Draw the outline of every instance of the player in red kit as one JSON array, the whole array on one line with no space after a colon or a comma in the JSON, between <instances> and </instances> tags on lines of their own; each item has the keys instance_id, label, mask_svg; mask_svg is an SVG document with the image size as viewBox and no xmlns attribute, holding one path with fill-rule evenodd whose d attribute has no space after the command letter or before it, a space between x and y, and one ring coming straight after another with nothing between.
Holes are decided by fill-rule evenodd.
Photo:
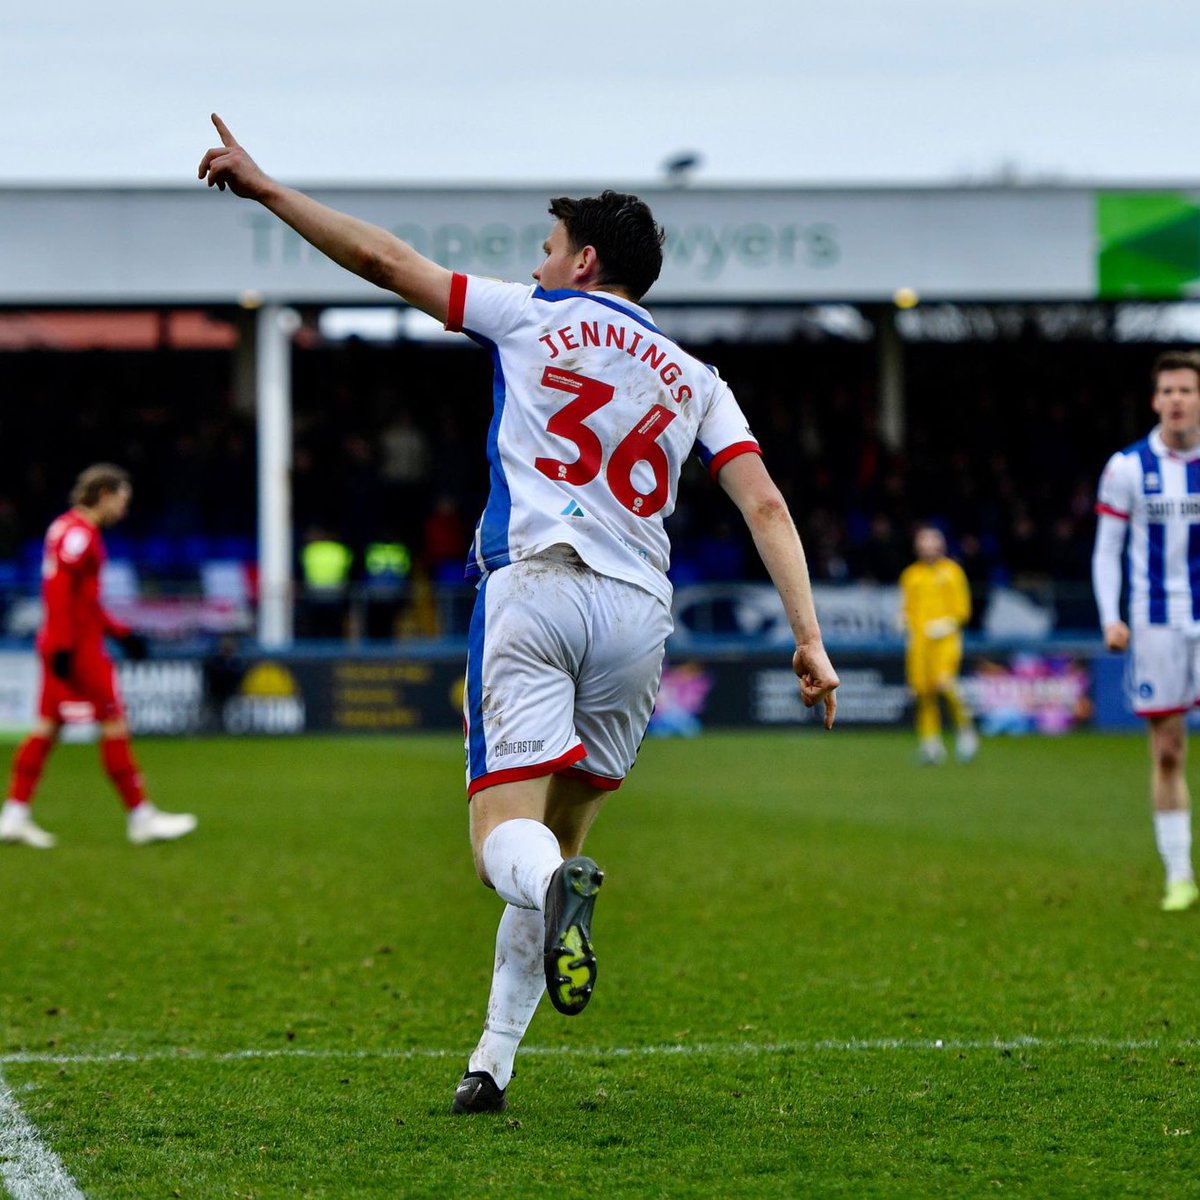
<instances>
[{"instance_id":1,"label":"player in red kit","mask_svg":"<svg viewBox=\"0 0 1200 1200\"><path fill-rule=\"evenodd\" d=\"M45 538L43 564L44 622L36 641L44 675L38 715L32 734L16 750L7 800L0 810L0 841L48 850L57 839L33 822L29 807L47 759L62 728L62 704L80 700L91 703L100 729L101 759L128 812L128 837L135 845L178 838L190 833L197 825L194 815L163 813L146 799L142 779L131 751L128 727L117 688L114 667L104 647L105 635L121 641L129 658L145 657L145 641L105 611L100 601L100 571L106 557L100 530L123 519L133 496L129 476L122 468L99 463L82 471L71 494L72 508L53 522Z\"/></svg>"}]
</instances>

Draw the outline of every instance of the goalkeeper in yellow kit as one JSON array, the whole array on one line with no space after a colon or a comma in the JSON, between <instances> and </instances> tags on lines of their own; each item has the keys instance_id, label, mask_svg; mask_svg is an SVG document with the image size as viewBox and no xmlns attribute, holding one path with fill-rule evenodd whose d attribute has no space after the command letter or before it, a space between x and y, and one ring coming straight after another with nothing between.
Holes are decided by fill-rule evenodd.
<instances>
[{"instance_id":1,"label":"goalkeeper in yellow kit","mask_svg":"<svg viewBox=\"0 0 1200 1200\"><path fill-rule=\"evenodd\" d=\"M906 674L916 702L915 728L919 741L919 760L929 765L944 762L947 753L942 739L939 697L943 699L956 732L955 748L958 761L968 762L978 750L978 737L968 710L959 693L957 679L962 657L962 628L970 617L970 592L965 574L959 564L947 557L945 539L939 528L921 525L916 531L913 545L918 559L904 570L899 579L902 603L902 618L907 637Z\"/></svg>"}]
</instances>

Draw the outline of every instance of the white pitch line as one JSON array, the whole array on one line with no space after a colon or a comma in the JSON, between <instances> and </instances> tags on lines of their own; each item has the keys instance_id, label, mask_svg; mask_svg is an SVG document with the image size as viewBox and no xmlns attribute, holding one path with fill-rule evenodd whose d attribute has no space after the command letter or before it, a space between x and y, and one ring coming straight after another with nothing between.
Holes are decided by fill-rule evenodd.
<instances>
[{"instance_id":1,"label":"white pitch line","mask_svg":"<svg viewBox=\"0 0 1200 1200\"><path fill-rule=\"evenodd\" d=\"M1200 1040L1185 1038L1174 1039L1050 1038L1028 1036L1005 1039L921 1039L901 1038L795 1041L772 1043L680 1043L616 1047L568 1045L522 1047L523 1056L608 1058L717 1057L838 1052L855 1053L882 1051L1009 1051L1036 1049L1048 1051L1076 1048L1119 1051L1194 1048L1200 1045ZM292 1046L219 1051L182 1048L134 1052L102 1052L73 1054L31 1051L0 1054L0 1064L94 1065L172 1061L183 1062L226 1062L279 1059L342 1060L387 1060L454 1059L468 1057L470 1049L420 1047L390 1050L311 1048Z\"/></svg>"},{"instance_id":2,"label":"white pitch line","mask_svg":"<svg viewBox=\"0 0 1200 1200\"><path fill-rule=\"evenodd\" d=\"M11 1091L0 1075L0 1178L14 1200L84 1200L83 1195L58 1157L41 1140L36 1129L25 1116Z\"/></svg>"},{"instance_id":3,"label":"white pitch line","mask_svg":"<svg viewBox=\"0 0 1200 1200\"><path fill-rule=\"evenodd\" d=\"M923 1039L901 1038L798 1041L771 1043L672 1043L636 1047L562 1046L533 1046L522 1049L524 1055L611 1058L726 1056L883 1051L1007 1051L1037 1049L1047 1051L1078 1048L1118 1051L1157 1051L1200 1046L1198 1039L1044 1038L1025 1036L1007 1039ZM422 1047L386 1051L292 1047L270 1047L229 1051L196 1051L183 1048L157 1051L67 1054L35 1051L0 1054L0 1064L94 1065L160 1062L228 1062L271 1059L348 1060L399 1060L464 1058L469 1050ZM0 1177L14 1200L86 1200L58 1157L43 1143L0 1074Z\"/></svg>"}]
</instances>

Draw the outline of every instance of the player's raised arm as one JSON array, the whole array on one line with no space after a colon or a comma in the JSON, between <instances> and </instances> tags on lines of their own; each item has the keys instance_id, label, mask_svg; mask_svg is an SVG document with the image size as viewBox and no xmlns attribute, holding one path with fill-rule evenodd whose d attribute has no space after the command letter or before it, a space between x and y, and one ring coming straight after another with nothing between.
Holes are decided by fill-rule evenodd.
<instances>
[{"instance_id":1,"label":"player's raised arm","mask_svg":"<svg viewBox=\"0 0 1200 1200\"><path fill-rule=\"evenodd\" d=\"M816 615L805 554L785 501L757 454L741 454L722 467L717 480L738 507L750 531L757 550L783 602L796 644L792 667L799 680L802 700L808 708L823 703L825 729L833 727L837 705L836 690L840 681L824 647Z\"/></svg>"},{"instance_id":2,"label":"player's raised arm","mask_svg":"<svg viewBox=\"0 0 1200 1200\"><path fill-rule=\"evenodd\" d=\"M378 286L393 291L410 304L446 322L452 273L424 256L386 230L330 208L296 190L281 185L266 174L236 140L220 117L214 113L211 117L223 144L206 152L201 161L197 177L223 191L227 187L237 196L258 201L333 261Z\"/></svg>"}]
</instances>

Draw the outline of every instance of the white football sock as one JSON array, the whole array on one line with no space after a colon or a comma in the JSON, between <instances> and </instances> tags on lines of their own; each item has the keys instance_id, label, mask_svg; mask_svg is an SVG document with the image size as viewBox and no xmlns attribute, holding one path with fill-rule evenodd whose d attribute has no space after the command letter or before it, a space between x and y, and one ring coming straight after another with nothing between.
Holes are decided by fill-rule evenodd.
<instances>
[{"instance_id":1,"label":"white football sock","mask_svg":"<svg viewBox=\"0 0 1200 1200\"><path fill-rule=\"evenodd\" d=\"M515 1056L520 1042L532 1019L545 988L543 961L544 921L539 911L508 904L504 910L497 933L493 977L484 1032L469 1061L469 1071L487 1071L503 1091L512 1077Z\"/></svg>"},{"instance_id":2,"label":"white football sock","mask_svg":"<svg viewBox=\"0 0 1200 1200\"><path fill-rule=\"evenodd\" d=\"M1156 843L1166 871L1166 884L1194 879L1191 858L1191 817L1190 810L1154 811L1154 824Z\"/></svg>"},{"instance_id":3,"label":"white football sock","mask_svg":"<svg viewBox=\"0 0 1200 1200\"><path fill-rule=\"evenodd\" d=\"M483 844L482 855L485 871L497 893L509 904L541 911L551 876L563 862L557 838L545 824L531 819L518 818L503 822L494 829Z\"/></svg>"}]
</instances>

